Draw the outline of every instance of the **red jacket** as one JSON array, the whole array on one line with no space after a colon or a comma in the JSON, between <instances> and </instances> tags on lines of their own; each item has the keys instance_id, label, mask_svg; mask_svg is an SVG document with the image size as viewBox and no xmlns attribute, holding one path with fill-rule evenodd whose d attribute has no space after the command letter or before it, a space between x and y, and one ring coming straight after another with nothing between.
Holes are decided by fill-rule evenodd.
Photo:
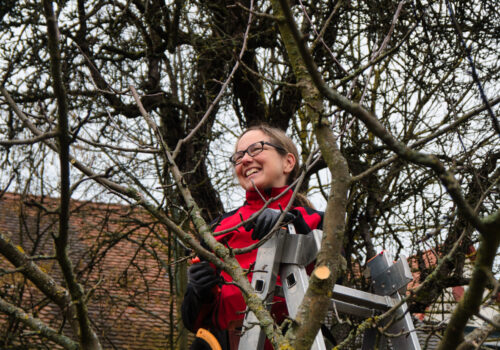
<instances>
[{"instance_id":1,"label":"red jacket","mask_svg":"<svg viewBox=\"0 0 500 350\"><path fill-rule=\"evenodd\" d=\"M240 290L236 285L223 285L217 298L216 317L215 322L219 329L226 329L230 321L243 318L246 305ZM241 222L241 219L246 220L254 213L263 208L264 202L259 194L255 191L248 191L246 194L246 201L244 205L235 211L225 214L214 231L215 233L232 227ZM216 237L217 241L225 240L227 245L233 248L243 248L257 242L251 239L252 230L246 231L242 225L237 231ZM292 208L300 211L307 225L312 229L318 228L322 222L322 213L301 207ZM236 258L243 269L249 269L251 264L255 262L257 250L254 250L245 254L236 255ZM286 306L282 298L275 297L275 303L272 309L273 315L279 323L286 314ZM277 209L285 209L292 195L292 190L289 190L284 196L268 205L268 208ZM264 198L267 200L280 194L287 188L273 188L269 193L263 193ZM231 277L226 273L222 272L223 278L228 282L232 281ZM251 274L248 274L249 279L251 282Z\"/></svg>"},{"instance_id":2,"label":"red jacket","mask_svg":"<svg viewBox=\"0 0 500 350\"><path fill-rule=\"evenodd\" d=\"M187 328L194 332L200 327L223 330L228 328L229 323L234 320L243 319L246 306L242 294L237 286L224 284L218 291L214 301L209 304L202 304L193 300L187 301L189 286L182 308L183 320ZM246 196L246 201L242 207L221 216L216 224L215 233L235 226L263 207L264 201L256 191L247 191ZM236 230L216 237L218 241L224 240L225 244L233 248L243 248L257 242L251 239L252 230L248 231L242 226ZM323 213L310 208L298 207L291 207L301 213L305 222L310 229L321 229ZM287 314L286 305L282 298L276 297L271 312L279 324ZM257 249L245 254L236 255L236 258L243 269L249 269L256 259ZM269 204L267 208L278 209L285 209L289 202L293 192L290 190L277 200ZM266 201L270 198L275 197L284 191L286 188L274 188L266 193L262 193ZM226 272L221 273L226 282L233 281ZM249 280L251 280L251 274L248 274Z\"/></svg>"}]
</instances>

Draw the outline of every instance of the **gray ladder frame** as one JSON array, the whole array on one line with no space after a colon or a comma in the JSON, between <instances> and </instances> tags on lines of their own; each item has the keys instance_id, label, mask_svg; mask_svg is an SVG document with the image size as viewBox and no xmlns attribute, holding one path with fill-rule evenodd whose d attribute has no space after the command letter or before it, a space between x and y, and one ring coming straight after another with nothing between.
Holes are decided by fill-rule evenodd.
<instances>
[{"instance_id":1,"label":"gray ladder frame","mask_svg":"<svg viewBox=\"0 0 500 350\"><path fill-rule=\"evenodd\" d=\"M309 277L306 272L305 267L314 260L320 247L323 231L315 230L306 235L297 235L293 226L289 224L288 229L282 229L277 232L258 249L255 265L253 269L252 286L269 309L277 288L276 283L279 274L290 317L294 318L308 286ZM413 279L406 258L402 257L394 263L388 252L384 251L368 261L367 266L372 277L372 287L374 294L339 285L335 285L332 292L332 306L336 312L361 317L371 317L378 311L384 312L401 302L400 292L404 293L406 285ZM388 329L389 333L400 336L391 337L391 342L395 349L421 350L417 335L406 303L402 303L396 311L394 316L395 320ZM263 349L265 334L253 312L248 311L244 319L242 334L239 345L239 350L253 349L258 350ZM362 350L370 350L375 348L378 339L378 349L386 349L387 339L383 335L377 339L377 334L374 330L364 333ZM324 339L320 329L312 345L311 350L326 350ZM389 317L383 324L392 321Z\"/></svg>"}]
</instances>

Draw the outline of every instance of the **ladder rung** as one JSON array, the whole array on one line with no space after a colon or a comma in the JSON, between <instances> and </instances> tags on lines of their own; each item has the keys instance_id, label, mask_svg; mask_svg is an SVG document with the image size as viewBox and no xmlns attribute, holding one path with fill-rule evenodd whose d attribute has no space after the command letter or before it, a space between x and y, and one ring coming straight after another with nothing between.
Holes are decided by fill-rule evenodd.
<instances>
[{"instance_id":1,"label":"ladder rung","mask_svg":"<svg viewBox=\"0 0 500 350\"><path fill-rule=\"evenodd\" d=\"M386 296L382 296L370 293L339 285L335 285L333 289L333 299L360 306L385 311L383 310L387 310L393 306L398 302L396 299Z\"/></svg>"}]
</instances>

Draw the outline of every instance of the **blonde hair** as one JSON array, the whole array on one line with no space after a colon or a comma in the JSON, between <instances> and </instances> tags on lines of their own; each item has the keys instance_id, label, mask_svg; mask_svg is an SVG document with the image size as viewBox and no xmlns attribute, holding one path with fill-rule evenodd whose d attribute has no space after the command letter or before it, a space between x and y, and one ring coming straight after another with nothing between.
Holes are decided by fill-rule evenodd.
<instances>
[{"instance_id":1,"label":"blonde hair","mask_svg":"<svg viewBox=\"0 0 500 350\"><path fill-rule=\"evenodd\" d=\"M291 138L282 130L278 128L272 127L266 124L259 124L247 128L238 138L235 148L236 149L239 141L245 134L251 131L260 131L269 137L269 141L277 146L281 147L282 149L276 148L277 152L284 156L289 153L290 153L294 156L296 161L294 167L288 176L287 181L287 185L292 184L298 177L300 173L299 157L297 148ZM296 206L301 206L314 208L312 204L305 195L297 192L294 204Z\"/></svg>"}]
</instances>

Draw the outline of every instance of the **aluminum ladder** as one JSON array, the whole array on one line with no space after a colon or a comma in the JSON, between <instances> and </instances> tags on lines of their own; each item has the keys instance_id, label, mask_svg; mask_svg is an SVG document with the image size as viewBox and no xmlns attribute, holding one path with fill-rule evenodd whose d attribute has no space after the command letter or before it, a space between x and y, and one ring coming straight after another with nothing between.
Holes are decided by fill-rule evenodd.
<instances>
[{"instance_id":1,"label":"aluminum ladder","mask_svg":"<svg viewBox=\"0 0 500 350\"><path fill-rule=\"evenodd\" d=\"M282 228L276 233L258 249L256 261L253 269L252 286L269 309L275 293L283 292L290 317L294 318L308 286L309 277L306 272L305 267L314 261L320 246L323 232L315 229L306 235L296 234L293 225L288 225L288 229ZM402 257L395 263L388 252L383 251L368 262L367 266L372 278L372 294L336 284L333 289L332 308L339 313L361 317L369 317L388 310L399 303L408 283L413 279L406 258ZM390 338L394 349L417 350L421 349L406 303L402 303L394 314L395 320L386 332L399 336ZM255 315L250 310L245 316L238 350L259 350L264 348L265 335ZM364 333L362 350L372 350L377 344L379 349L387 349L387 339L384 335L377 337L377 330L370 330ZM311 347L314 350L326 350L326 345L320 329ZM282 284L281 288L277 287L276 282L279 274ZM390 321L389 317L384 324Z\"/></svg>"}]
</instances>

